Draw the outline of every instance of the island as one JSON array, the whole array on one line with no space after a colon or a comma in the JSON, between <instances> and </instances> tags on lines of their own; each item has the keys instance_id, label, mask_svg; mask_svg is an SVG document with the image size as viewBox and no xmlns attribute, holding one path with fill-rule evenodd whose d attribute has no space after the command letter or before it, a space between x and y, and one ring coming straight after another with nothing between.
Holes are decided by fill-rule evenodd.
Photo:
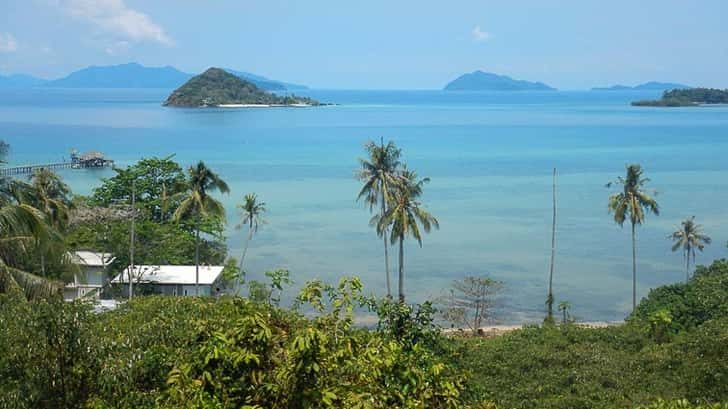
<instances>
[{"instance_id":1,"label":"island","mask_svg":"<svg viewBox=\"0 0 728 409\"><path fill-rule=\"evenodd\" d=\"M663 82L652 81L640 84L635 86L615 85L608 87L597 87L590 89L593 91L663 91L675 89L687 89L692 87L683 84L675 83L669 83Z\"/></svg>"},{"instance_id":2,"label":"island","mask_svg":"<svg viewBox=\"0 0 728 409\"><path fill-rule=\"evenodd\" d=\"M321 103L310 98L291 95L280 96L273 93L264 91L251 82L243 79L220 68L211 67L202 74L193 77L171 93L163 105L173 107L228 107L232 108L285 106L292 107L302 107L323 105Z\"/></svg>"},{"instance_id":3,"label":"island","mask_svg":"<svg viewBox=\"0 0 728 409\"><path fill-rule=\"evenodd\" d=\"M697 106L711 104L728 104L728 89L724 90L708 88L692 88L688 89L674 89L669 91L665 91L660 100L643 100L632 102L631 106L671 107L682 107Z\"/></svg>"},{"instance_id":4,"label":"island","mask_svg":"<svg viewBox=\"0 0 728 409\"><path fill-rule=\"evenodd\" d=\"M478 70L471 73L464 74L447 84L444 88L445 91L521 91L525 90L554 91L555 89L541 82L533 82L522 80L517 80L508 76L485 72Z\"/></svg>"}]
</instances>

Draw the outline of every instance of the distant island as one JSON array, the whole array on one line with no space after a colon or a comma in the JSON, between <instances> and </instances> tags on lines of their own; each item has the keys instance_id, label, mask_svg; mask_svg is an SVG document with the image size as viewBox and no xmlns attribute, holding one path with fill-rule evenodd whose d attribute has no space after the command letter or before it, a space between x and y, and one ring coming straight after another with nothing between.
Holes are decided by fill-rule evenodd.
<instances>
[{"instance_id":1,"label":"distant island","mask_svg":"<svg viewBox=\"0 0 728 409\"><path fill-rule=\"evenodd\" d=\"M70 88L175 88L189 79L191 75L178 70L172 66L158 67L146 67L136 63L129 63L120 65L104 66L92 66L73 72L67 76L56 80L49 81L43 85L47 87Z\"/></svg>"},{"instance_id":2,"label":"distant island","mask_svg":"<svg viewBox=\"0 0 728 409\"><path fill-rule=\"evenodd\" d=\"M533 82L522 80L517 80L507 76L484 72L480 70L465 74L447 84L443 89L447 91L511 91L534 90L548 90L552 91L556 89L541 82Z\"/></svg>"},{"instance_id":3,"label":"distant island","mask_svg":"<svg viewBox=\"0 0 728 409\"><path fill-rule=\"evenodd\" d=\"M173 66L157 67L149 67L133 62L124 64L105 66L91 66L75 71L64 77L53 80L44 79L21 74L6 76L0 75L0 89L15 88L50 87L55 88L162 88L173 89L178 87L193 77L195 75L178 70ZM229 69L225 70L254 84L260 89L272 91L286 91L307 89L307 86L274 80L255 74Z\"/></svg>"},{"instance_id":4,"label":"distant island","mask_svg":"<svg viewBox=\"0 0 728 409\"><path fill-rule=\"evenodd\" d=\"M259 88L271 91L282 91L305 90L310 88L304 85L274 80L262 76L247 72L243 72L227 68L225 70L228 72L253 83Z\"/></svg>"},{"instance_id":5,"label":"distant island","mask_svg":"<svg viewBox=\"0 0 728 409\"><path fill-rule=\"evenodd\" d=\"M673 107L698 106L708 104L728 104L728 89L724 90L705 88L692 88L690 89L676 89L669 91L665 91L660 100L644 100L632 102L631 106Z\"/></svg>"},{"instance_id":6,"label":"distant island","mask_svg":"<svg viewBox=\"0 0 728 409\"><path fill-rule=\"evenodd\" d=\"M667 83L661 82L652 81L644 83L635 86L615 85L608 87L597 87L590 89L593 91L646 91L650 90L659 91L664 91L676 89L688 89L692 87L683 84L675 83Z\"/></svg>"},{"instance_id":7,"label":"distant island","mask_svg":"<svg viewBox=\"0 0 728 409\"><path fill-rule=\"evenodd\" d=\"M322 105L318 101L305 97L299 97L294 95L286 96L280 96L260 89L252 82L245 80L222 69L212 67L201 74L193 77L171 94L163 104L164 106L179 107L234 107L285 106L313 106Z\"/></svg>"}]
</instances>

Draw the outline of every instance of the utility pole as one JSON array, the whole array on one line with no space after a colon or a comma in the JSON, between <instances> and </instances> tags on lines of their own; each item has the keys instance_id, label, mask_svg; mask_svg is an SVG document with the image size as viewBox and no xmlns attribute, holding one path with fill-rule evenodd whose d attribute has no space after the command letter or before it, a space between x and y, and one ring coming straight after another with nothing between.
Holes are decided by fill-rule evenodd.
<instances>
[{"instance_id":1,"label":"utility pole","mask_svg":"<svg viewBox=\"0 0 728 409\"><path fill-rule=\"evenodd\" d=\"M130 255L129 278L129 299L131 299L133 295L133 283L134 261L135 230L135 217L136 213L135 204L135 179L133 179L132 182L131 213L130 244Z\"/></svg>"}]
</instances>

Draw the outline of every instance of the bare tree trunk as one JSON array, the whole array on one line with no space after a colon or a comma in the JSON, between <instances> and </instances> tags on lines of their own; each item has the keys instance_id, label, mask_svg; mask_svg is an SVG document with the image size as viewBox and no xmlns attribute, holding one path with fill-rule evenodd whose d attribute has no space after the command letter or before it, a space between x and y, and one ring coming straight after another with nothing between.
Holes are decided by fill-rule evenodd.
<instances>
[{"instance_id":1,"label":"bare tree trunk","mask_svg":"<svg viewBox=\"0 0 728 409\"><path fill-rule=\"evenodd\" d=\"M553 304L554 300L553 291L553 275L554 271L555 249L556 244L555 239L556 218L557 214L556 203L557 205L556 196L556 167L553 170L552 197L553 202L552 221L551 255L550 264L549 281L547 301L547 319L549 322L553 322Z\"/></svg>"},{"instance_id":2,"label":"bare tree trunk","mask_svg":"<svg viewBox=\"0 0 728 409\"><path fill-rule=\"evenodd\" d=\"M400 237L399 244L400 244L399 249L399 299L400 303L405 303L404 284L404 246L403 248L404 237Z\"/></svg>"},{"instance_id":3,"label":"bare tree trunk","mask_svg":"<svg viewBox=\"0 0 728 409\"><path fill-rule=\"evenodd\" d=\"M390 277L388 255L388 230L385 226L383 233L385 268L386 282L387 296L390 300L392 297L391 290ZM384 217L386 210L386 206L384 197L382 195L381 203L382 207L381 211L382 213L382 217Z\"/></svg>"},{"instance_id":4,"label":"bare tree trunk","mask_svg":"<svg viewBox=\"0 0 728 409\"><path fill-rule=\"evenodd\" d=\"M249 226L249 232L247 240L242 254L240 263L239 267L242 273L243 269L243 266L244 260L246 256L250 242L252 239L253 234L253 230L252 226Z\"/></svg>"},{"instance_id":5,"label":"bare tree trunk","mask_svg":"<svg viewBox=\"0 0 728 409\"><path fill-rule=\"evenodd\" d=\"M196 268L195 273L196 273L195 278L195 295L199 297L199 244L200 234L199 219L197 222L195 240L195 264Z\"/></svg>"},{"instance_id":6,"label":"bare tree trunk","mask_svg":"<svg viewBox=\"0 0 728 409\"><path fill-rule=\"evenodd\" d=\"M633 277L633 292L632 296L633 306L633 313L636 308L636 238L635 225L636 224L632 223L632 251Z\"/></svg>"}]
</instances>

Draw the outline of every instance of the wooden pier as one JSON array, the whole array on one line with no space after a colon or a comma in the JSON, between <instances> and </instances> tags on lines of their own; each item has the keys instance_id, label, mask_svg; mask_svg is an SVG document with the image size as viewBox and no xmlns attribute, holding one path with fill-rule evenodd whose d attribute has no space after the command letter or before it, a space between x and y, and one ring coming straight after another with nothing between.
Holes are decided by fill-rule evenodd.
<instances>
[{"instance_id":1,"label":"wooden pier","mask_svg":"<svg viewBox=\"0 0 728 409\"><path fill-rule=\"evenodd\" d=\"M65 169L84 169L103 168L113 166L114 161L106 158L100 152L90 152L80 155L75 150L71 152L71 161L67 161L54 163L38 164L0 168L0 176L4 177L25 174L32 174L35 170L44 169L52 170Z\"/></svg>"}]
</instances>

